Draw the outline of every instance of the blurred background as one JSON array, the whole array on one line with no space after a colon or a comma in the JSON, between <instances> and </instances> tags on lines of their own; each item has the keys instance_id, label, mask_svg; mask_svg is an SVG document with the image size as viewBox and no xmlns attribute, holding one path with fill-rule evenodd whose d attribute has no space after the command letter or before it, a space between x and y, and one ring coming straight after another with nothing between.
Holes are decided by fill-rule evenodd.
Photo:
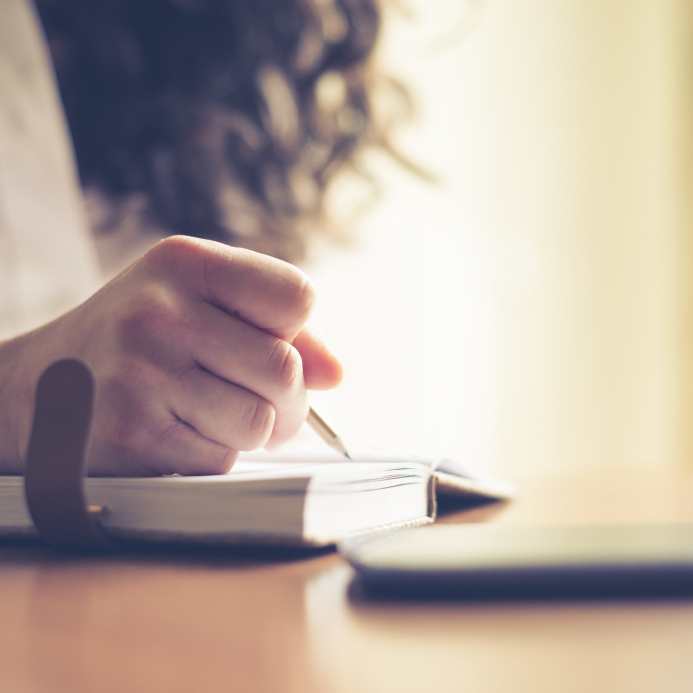
<instances>
[{"instance_id":1,"label":"blurred background","mask_svg":"<svg viewBox=\"0 0 693 693\"><path fill-rule=\"evenodd\" d=\"M592 469L686 465L693 459L693 279L692 225L693 5L685 0L384 0L376 72L392 75L406 86L416 107L414 118L393 130L396 148L437 178L431 183L397 163L368 128L369 54L377 25L369 2L223 2L225 14L205 15L206 2L104 3L99 11L65 0L37 0L73 135L90 221L107 276L167 233L185 232L224 240L294 260L311 250L302 265L318 285L320 299L314 319L346 366L348 378L340 389L312 397L352 447L453 454L485 471L507 475L574 468ZM41 289L36 306L57 295L44 266L51 264L64 285L94 283L75 279L69 262L55 263L57 240L38 259L27 251L24 285ZM356 234L352 245L330 244L336 234L327 223L311 237L302 225L304 216L314 222L324 186L333 215ZM362 214L364 177L344 175L332 185L330 171L368 146L364 165L381 191ZM51 174L37 156L32 171L50 190L72 173ZM61 139L57 114L52 125L34 120L34 138ZM147 215L147 199L158 201L158 227ZM98 271L92 247L81 264ZM0 302L0 322L17 329ZM246 41L250 25L267 40ZM63 218L64 231L79 227L73 216ZM316 140L301 136L304 117ZM28 168L25 154L16 153L17 168ZM0 262L13 259L7 245L0 250ZM31 251L34 244L25 232L17 236ZM308 431L299 441L320 444ZM28 227L43 228L29 212ZM38 325L46 316L31 308Z\"/></svg>"},{"instance_id":2,"label":"blurred background","mask_svg":"<svg viewBox=\"0 0 693 693\"><path fill-rule=\"evenodd\" d=\"M358 220L358 242L351 249L325 252L306 268L319 287L320 300L315 319L347 366L347 380L339 390L313 397L351 446L452 453L486 471L503 474L564 469L680 465L692 460L691 295L691 89L693 6L685 0L408 0L388 5L378 57L386 70L406 83L417 105L417 117L397 135L401 150L440 176L438 184L426 184L378 154L368 164L383 184L380 199Z\"/></svg>"}]
</instances>

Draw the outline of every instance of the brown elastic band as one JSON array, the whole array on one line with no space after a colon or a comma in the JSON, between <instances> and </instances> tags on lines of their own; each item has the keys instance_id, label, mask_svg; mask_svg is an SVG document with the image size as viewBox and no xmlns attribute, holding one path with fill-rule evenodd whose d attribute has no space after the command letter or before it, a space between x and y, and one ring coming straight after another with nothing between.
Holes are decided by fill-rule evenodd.
<instances>
[{"instance_id":1,"label":"brown elastic band","mask_svg":"<svg viewBox=\"0 0 693 693\"><path fill-rule=\"evenodd\" d=\"M88 448L95 394L95 378L90 368L79 360L68 359L54 363L41 376L37 388L34 416L25 469L25 495L31 517L41 537L52 546L63 549L82 550L107 549L111 544L100 529L93 512L87 505L84 484Z\"/></svg>"}]
</instances>

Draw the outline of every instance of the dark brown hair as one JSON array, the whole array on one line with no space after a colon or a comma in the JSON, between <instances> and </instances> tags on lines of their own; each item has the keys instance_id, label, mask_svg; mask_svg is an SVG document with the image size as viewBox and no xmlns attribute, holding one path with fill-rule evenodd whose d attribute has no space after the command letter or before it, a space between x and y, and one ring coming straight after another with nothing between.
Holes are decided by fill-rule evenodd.
<instances>
[{"instance_id":1,"label":"dark brown hair","mask_svg":"<svg viewBox=\"0 0 693 693\"><path fill-rule=\"evenodd\" d=\"M354 162L364 145L387 146L386 138L374 127L370 93L373 76L369 60L380 27L377 0L36 0L53 58L83 186L96 188L115 201L137 193L145 195L152 220L172 233L181 233L249 247L295 262L303 256L306 239L318 228L328 228L323 211L325 189L337 171Z\"/></svg>"}]
</instances>

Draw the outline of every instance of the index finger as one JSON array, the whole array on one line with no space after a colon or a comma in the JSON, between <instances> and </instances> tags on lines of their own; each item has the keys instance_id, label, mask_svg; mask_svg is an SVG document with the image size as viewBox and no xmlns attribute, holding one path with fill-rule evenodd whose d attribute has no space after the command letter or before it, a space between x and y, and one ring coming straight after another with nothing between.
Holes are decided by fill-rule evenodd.
<instances>
[{"instance_id":1,"label":"index finger","mask_svg":"<svg viewBox=\"0 0 693 693\"><path fill-rule=\"evenodd\" d=\"M312 312L315 302L315 291L308 277L292 265L259 253L211 241L180 236L174 236L160 242L141 261L152 264L169 278L212 305L284 340L292 341Z\"/></svg>"}]
</instances>

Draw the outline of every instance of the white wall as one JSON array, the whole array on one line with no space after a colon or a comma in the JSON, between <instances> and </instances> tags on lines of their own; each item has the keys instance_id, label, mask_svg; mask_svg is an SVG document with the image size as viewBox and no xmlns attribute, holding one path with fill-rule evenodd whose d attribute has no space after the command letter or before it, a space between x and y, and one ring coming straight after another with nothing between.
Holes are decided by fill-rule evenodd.
<instances>
[{"instance_id":1,"label":"white wall","mask_svg":"<svg viewBox=\"0 0 693 693\"><path fill-rule=\"evenodd\" d=\"M408 0L417 21L391 14L382 46L383 65L407 81L419 105L419 117L400 137L404 150L442 175L439 187L426 185L378 158L371 164L385 184L383 200L360 221L360 242L349 252L335 252L309 270L322 292L316 318L347 365L348 377L340 391L314 397L354 447L425 449L451 452L493 471L589 466L675 464L691 457L690 283L688 133L692 57L684 50L693 26L686 0L484 0L473 31L463 36L475 19L462 0Z\"/></svg>"}]
</instances>

